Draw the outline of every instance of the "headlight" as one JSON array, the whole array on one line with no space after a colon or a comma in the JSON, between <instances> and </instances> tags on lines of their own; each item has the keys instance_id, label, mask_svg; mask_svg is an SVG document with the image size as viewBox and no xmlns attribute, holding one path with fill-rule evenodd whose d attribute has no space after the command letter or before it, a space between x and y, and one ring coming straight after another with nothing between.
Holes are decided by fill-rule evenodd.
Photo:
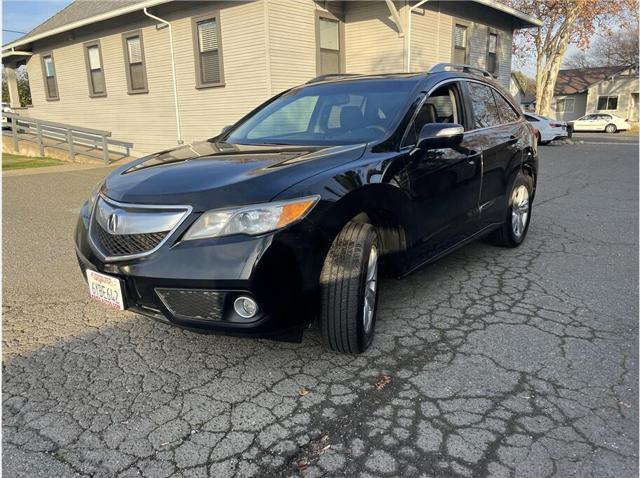
<instances>
[{"instance_id":1,"label":"headlight","mask_svg":"<svg viewBox=\"0 0 640 478\"><path fill-rule=\"evenodd\" d=\"M100 191L104 183L104 180L96 184L92 190L89 197L88 201L90 209L92 209L96 201Z\"/></svg>"},{"instance_id":2,"label":"headlight","mask_svg":"<svg viewBox=\"0 0 640 478\"><path fill-rule=\"evenodd\" d=\"M236 234L259 235L282 228L304 218L320 198L317 195L288 201L275 202L230 209L211 210L204 213L197 219L184 236L184 240L189 240L218 237Z\"/></svg>"}]
</instances>

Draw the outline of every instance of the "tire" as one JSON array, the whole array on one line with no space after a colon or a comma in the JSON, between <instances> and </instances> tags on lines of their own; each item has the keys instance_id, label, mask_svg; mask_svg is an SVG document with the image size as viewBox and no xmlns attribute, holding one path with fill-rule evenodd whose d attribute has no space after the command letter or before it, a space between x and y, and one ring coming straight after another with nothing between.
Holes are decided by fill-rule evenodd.
<instances>
[{"instance_id":1,"label":"tire","mask_svg":"<svg viewBox=\"0 0 640 478\"><path fill-rule=\"evenodd\" d=\"M617 132L617 128L615 124L608 124L605 128L605 132L608 133L615 133Z\"/></svg>"},{"instance_id":2,"label":"tire","mask_svg":"<svg viewBox=\"0 0 640 478\"><path fill-rule=\"evenodd\" d=\"M550 144L552 142L550 141L541 141L540 143L541 145L545 145L545 146Z\"/></svg>"},{"instance_id":3,"label":"tire","mask_svg":"<svg viewBox=\"0 0 640 478\"><path fill-rule=\"evenodd\" d=\"M532 178L521 171L518 174L508 194L508 203L504 223L489 237L492 243L499 246L514 248L519 246L525 239L531 219L532 204L531 200L533 191L533 182ZM514 205L520 202L520 206L514 212ZM514 215L520 219L516 225ZM522 196L526 194L526 206ZM526 217L523 216L526 208Z\"/></svg>"},{"instance_id":4,"label":"tire","mask_svg":"<svg viewBox=\"0 0 640 478\"><path fill-rule=\"evenodd\" d=\"M321 303L319 320L322 339L325 347L336 352L357 354L366 351L373 339L378 300L377 288L378 280L377 269L380 249L377 231L373 226L363 223L349 222L334 240L325 260L320 277L320 285Z\"/></svg>"}]
</instances>

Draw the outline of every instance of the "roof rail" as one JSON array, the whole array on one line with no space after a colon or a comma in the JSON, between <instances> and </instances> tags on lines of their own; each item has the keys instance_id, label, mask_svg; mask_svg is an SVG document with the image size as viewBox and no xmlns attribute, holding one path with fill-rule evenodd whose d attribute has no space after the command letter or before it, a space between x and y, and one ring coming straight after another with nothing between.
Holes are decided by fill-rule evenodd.
<instances>
[{"instance_id":1,"label":"roof rail","mask_svg":"<svg viewBox=\"0 0 640 478\"><path fill-rule=\"evenodd\" d=\"M492 79L496 78L489 72L481 68L468 65L464 64L444 63L440 63L435 65L430 69L428 73L434 73L450 71L454 70L458 70L467 73L474 74L478 74Z\"/></svg>"},{"instance_id":2,"label":"roof rail","mask_svg":"<svg viewBox=\"0 0 640 478\"><path fill-rule=\"evenodd\" d=\"M306 82L306 84L308 84L323 81L332 78L351 77L358 76L362 76L359 74L335 73L336 74L327 74L316 77Z\"/></svg>"}]
</instances>

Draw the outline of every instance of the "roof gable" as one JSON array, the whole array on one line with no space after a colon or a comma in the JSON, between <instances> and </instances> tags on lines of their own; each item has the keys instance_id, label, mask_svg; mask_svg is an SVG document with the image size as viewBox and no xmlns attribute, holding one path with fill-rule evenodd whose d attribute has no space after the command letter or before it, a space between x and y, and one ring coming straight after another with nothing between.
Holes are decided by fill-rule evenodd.
<instances>
[{"instance_id":1,"label":"roof gable","mask_svg":"<svg viewBox=\"0 0 640 478\"><path fill-rule=\"evenodd\" d=\"M607 67L586 68L574 69L567 69L559 71L554 91L554 95L569 95L583 92L593 85L610 77L618 74L630 68L629 66L611 66Z\"/></svg>"}]
</instances>

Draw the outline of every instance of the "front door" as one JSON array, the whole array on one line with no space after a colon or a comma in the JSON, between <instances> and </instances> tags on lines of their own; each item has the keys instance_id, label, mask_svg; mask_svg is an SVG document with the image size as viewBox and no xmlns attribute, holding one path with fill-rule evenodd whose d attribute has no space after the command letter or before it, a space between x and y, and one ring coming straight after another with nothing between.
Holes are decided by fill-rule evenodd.
<instances>
[{"instance_id":1,"label":"front door","mask_svg":"<svg viewBox=\"0 0 640 478\"><path fill-rule=\"evenodd\" d=\"M412 259L416 262L420 263L440 254L473 233L477 226L478 210L478 198L480 190L481 163L479 154L469 146L470 141L466 134L461 144L454 149L448 148L425 150L413 148L408 156L407 171L412 199L415 205L416 221L419 225L418 230L419 240ZM461 93L459 83L448 83L434 91L423 104L410 127L405 144L415 144L421 129L426 123L451 123L464 124Z\"/></svg>"}]
</instances>

